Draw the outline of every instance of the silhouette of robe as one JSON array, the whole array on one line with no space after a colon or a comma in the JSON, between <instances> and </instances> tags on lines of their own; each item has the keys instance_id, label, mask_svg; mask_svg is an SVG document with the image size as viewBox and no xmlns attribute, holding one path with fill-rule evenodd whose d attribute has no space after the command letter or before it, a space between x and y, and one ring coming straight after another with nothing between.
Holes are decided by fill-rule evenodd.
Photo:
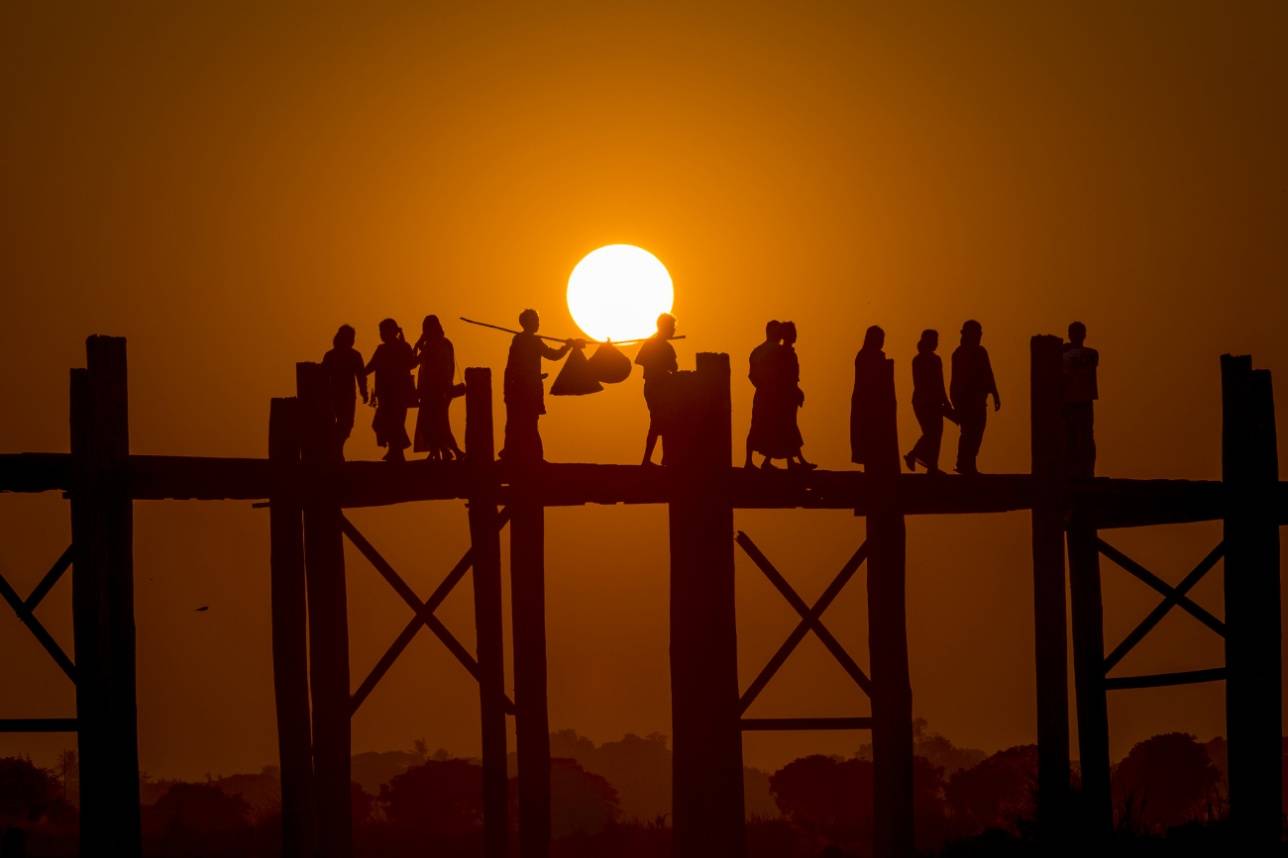
<instances>
[{"instance_id":1,"label":"silhouette of robe","mask_svg":"<svg viewBox=\"0 0 1288 858\"><path fill-rule=\"evenodd\" d=\"M913 409L921 430L921 436L909 454L932 470L938 470L945 416L951 413L951 405L945 387L942 361L937 354L928 351L919 353L912 359L913 392L912 401Z\"/></svg>"},{"instance_id":2,"label":"silhouette of robe","mask_svg":"<svg viewBox=\"0 0 1288 858\"><path fill-rule=\"evenodd\" d=\"M1094 403L1098 396L1097 370L1099 358L1097 349L1065 344L1063 354L1063 415L1066 431L1066 460L1069 476L1076 478L1091 478L1095 471L1096 449L1094 434Z\"/></svg>"},{"instance_id":3,"label":"silhouette of robe","mask_svg":"<svg viewBox=\"0 0 1288 858\"><path fill-rule=\"evenodd\" d=\"M987 398L991 393L996 398L997 390L987 350L981 344L960 345L952 354L952 376L950 384L950 396L953 408L959 418L961 429L957 455L956 468L960 473L969 474L977 472L976 460L981 446L987 419Z\"/></svg>"},{"instance_id":4,"label":"silhouette of robe","mask_svg":"<svg viewBox=\"0 0 1288 858\"><path fill-rule=\"evenodd\" d=\"M451 429L449 409L453 396L453 383L455 375L454 347L446 337L439 336L426 339L421 349L417 382L417 393L420 406L414 430L414 448L415 452L448 451L457 449L457 444Z\"/></svg>"},{"instance_id":5,"label":"silhouette of robe","mask_svg":"<svg viewBox=\"0 0 1288 858\"><path fill-rule=\"evenodd\" d=\"M375 432L378 446L401 450L407 449L411 443L406 431L405 423L407 411L415 397L415 389L410 373L416 362L411 346L402 339L378 345L367 367L368 371L375 373L375 391L377 406L372 425Z\"/></svg>"},{"instance_id":6,"label":"silhouette of robe","mask_svg":"<svg viewBox=\"0 0 1288 858\"><path fill-rule=\"evenodd\" d=\"M545 456L538 426L539 415L546 413L541 368L541 359L557 360L567 352L568 346L557 349L548 345L535 334L520 332L513 337L504 374L504 399L507 409L504 446L502 455L507 461L527 463L541 462Z\"/></svg>"},{"instance_id":7,"label":"silhouette of robe","mask_svg":"<svg viewBox=\"0 0 1288 858\"><path fill-rule=\"evenodd\" d=\"M336 439L341 446L350 436L355 422L357 394L360 390L365 397L367 389L363 358L355 348L333 348L324 355L321 364L327 376L330 387L332 408L336 425Z\"/></svg>"},{"instance_id":8,"label":"silhouette of robe","mask_svg":"<svg viewBox=\"0 0 1288 858\"><path fill-rule=\"evenodd\" d=\"M749 360L749 378L755 389L748 441L752 450L771 457L780 457L784 455L778 451L780 430L775 423L779 413L777 395L781 386L780 378L781 370L775 360L780 345L776 342L763 342L752 351Z\"/></svg>"},{"instance_id":9,"label":"silhouette of robe","mask_svg":"<svg viewBox=\"0 0 1288 858\"><path fill-rule=\"evenodd\" d=\"M883 392L889 385L883 382L881 374L884 368L886 358L883 349L866 345L857 352L854 363L855 378L851 401L850 436L852 462L867 465L874 450L874 434L880 430L876 422Z\"/></svg>"},{"instance_id":10,"label":"silhouette of robe","mask_svg":"<svg viewBox=\"0 0 1288 858\"><path fill-rule=\"evenodd\" d=\"M775 421L774 446L777 451L776 456L790 457L799 455L803 446L803 438L799 429L798 414L804 397L799 385L800 373L799 358L794 346L784 343L779 345L775 358L777 369L775 375L778 382L775 392Z\"/></svg>"}]
</instances>

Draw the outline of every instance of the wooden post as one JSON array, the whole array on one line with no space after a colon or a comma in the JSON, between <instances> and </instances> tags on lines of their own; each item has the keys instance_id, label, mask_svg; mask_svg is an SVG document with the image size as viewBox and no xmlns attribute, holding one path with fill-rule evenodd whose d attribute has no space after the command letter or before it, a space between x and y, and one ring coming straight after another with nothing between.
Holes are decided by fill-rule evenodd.
<instances>
[{"instance_id":1,"label":"wooden post","mask_svg":"<svg viewBox=\"0 0 1288 858\"><path fill-rule=\"evenodd\" d=\"M346 582L336 476L338 461L328 379L320 364L301 363L297 365L297 388L301 420L301 457L305 472L303 510L309 642L310 687L312 704L314 791L316 804L318 851L322 856L345 858L352 854L350 693Z\"/></svg>"},{"instance_id":2,"label":"wooden post","mask_svg":"<svg viewBox=\"0 0 1288 858\"><path fill-rule=\"evenodd\" d=\"M1064 547L1064 519L1067 508L1064 456L1064 429L1062 415L1062 340L1055 336L1031 337L1031 469L1035 487L1031 524L1034 592L1034 618L1038 751L1038 829L1045 839L1062 837L1069 796L1070 774L1070 754Z\"/></svg>"},{"instance_id":3,"label":"wooden post","mask_svg":"<svg viewBox=\"0 0 1288 858\"><path fill-rule=\"evenodd\" d=\"M522 858L546 858L549 854L551 833L550 752L547 689L544 568L544 509L534 491L539 476L535 472L540 465L523 468L513 473L511 507L511 585L518 778L519 854Z\"/></svg>"},{"instance_id":4,"label":"wooden post","mask_svg":"<svg viewBox=\"0 0 1288 858\"><path fill-rule=\"evenodd\" d=\"M496 499L496 482L490 370L486 368L467 368L465 372L466 396L466 440L467 466L470 470L471 495L468 501L468 515L473 559L474 605L479 675L481 737L482 743L484 858L504 858L507 851L508 827L507 729L504 702L504 682L500 540Z\"/></svg>"},{"instance_id":5,"label":"wooden post","mask_svg":"<svg viewBox=\"0 0 1288 858\"><path fill-rule=\"evenodd\" d=\"M694 373L680 373L674 379L677 413L684 416L667 426L664 441L674 480L669 508L671 566L670 587L670 650L673 732L673 821L674 853L677 858L740 858L746 851L734 588L733 514L727 482L732 461L729 358L724 354L699 353Z\"/></svg>"},{"instance_id":6,"label":"wooden post","mask_svg":"<svg viewBox=\"0 0 1288 858\"><path fill-rule=\"evenodd\" d=\"M912 705L908 660L906 618L906 534L904 518L897 505L897 483L900 470L893 360L886 360L881 377L883 390L873 391L869 405L873 408L874 432L865 472L871 479L873 500L867 519L868 565L869 645L871 662L875 796L874 819L874 854L879 858L909 858L914 850Z\"/></svg>"},{"instance_id":7,"label":"wooden post","mask_svg":"<svg viewBox=\"0 0 1288 858\"><path fill-rule=\"evenodd\" d=\"M74 554L73 577L73 618L79 751L80 755L81 854L141 855L134 607L133 602L132 503L127 469L129 452L126 341L122 338L94 336L87 339L87 370L73 370L71 381L71 436L76 475L71 496Z\"/></svg>"},{"instance_id":8,"label":"wooden post","mask_svg":"<svg viewBox=\"0 0 1288 858\"><path fill-rule=\"evenodd\" d=\"M271 633L280 771L282 819L282 855L286 858L302 858L315 854L315 819L314 813L312 748L309 701L304 544L299 484L300 440L300 402L294 398L275 398L271 401L269 424L269 459L273 469L270 514Z\"/></svg>"},{"instance_id":9,"label":"wooden post","mask_svg":"<svg viewBox=\"0 0 1288 858\"><path fill-rule=\"evenodd\" d=\"M1082 792L1080 804L1081 817L1079 828L1094 841L1108 836L1112 832L1113 814L1110 786L1110 760L1103 635L1103 614L1099 557L1096 527L1088 518L1088 512L1075 505L1071 512L1068 533L1068 544L1074 666Z\"/></svg>"},{"instance_id":10,"label":"wooden post","mask_svg":"<svg viewBox=\"0 0 1288 858\"><path fill-rule=\"evenodd\" d=\"M1230 816L1238 850L1243 854L1270 854L1278 849L1282 825L1282 754L1280 546L1276 511L1270 500L1279 480L1272 384L1269 371L1253 370L1250 357L1224 355L1221 360L1223 397L1223 477L1228 495L1225 522L1226 697L1229 770Z\"/></svg>"}]
</instances>

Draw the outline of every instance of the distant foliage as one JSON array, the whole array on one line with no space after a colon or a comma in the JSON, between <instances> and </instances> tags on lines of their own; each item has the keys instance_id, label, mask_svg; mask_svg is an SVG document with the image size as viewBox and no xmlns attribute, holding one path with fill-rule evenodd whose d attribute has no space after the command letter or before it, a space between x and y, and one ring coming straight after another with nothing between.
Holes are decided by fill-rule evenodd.
<instances>
[{"instance_id":1,"label":"distant foliage","mask_svg":"<svg viewBox=\"0 0 1288 858\"><path fill-rule=\"evenodd\" d=\"M1032 819L1035 812L1038 755L1036 745L1024 745L1010 748L992 755L971 768L959 771L950 777L945 790L949 811L954 819L954 835L971 836L989 829L999 829L1015 833L1021 820Z\"/></svg>"},{"instance_id":2,"label":"distant foliage","mask_svg":"<svg viewBox=\"0 0 1288 858\"><path fill-rule=\"evenodd\" d=\"M0 823L34 823L44 818L61 803L62 788L53 772L37 767L28 759L17 757L2 757L0 761Z\"/></svg>"},{"instance_id":3,"label":"distant foliage","mask_svg":"<svg viewBox=\"0 0 1288 858\"><path fill-rule=\"evenodd\" d=\"M1122 827L1145 833L1156 833L1189 821L1215 819L1219 802L1218 785L1222 776L1206 750L1191 734L1168 733L1155 736L1134 746L1128 754L1113 770L1112 786L1119 823Z\"/></svg>"}]
</instances>

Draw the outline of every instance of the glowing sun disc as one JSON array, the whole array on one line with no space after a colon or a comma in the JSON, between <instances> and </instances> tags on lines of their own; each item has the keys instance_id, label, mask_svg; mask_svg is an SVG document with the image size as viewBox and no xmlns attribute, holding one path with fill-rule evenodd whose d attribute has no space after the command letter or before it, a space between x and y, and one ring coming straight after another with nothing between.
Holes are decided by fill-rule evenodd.
<instances>
[{"instance_id":1,"label":"glowing sun disc","mask_svg":"<svg viewBox=\"0 0 1288 858\"><path fill-rule=\"evenodd\" d=\"M567 303L574 321L589 338L623 340L647 337L655 331L657 315L671 310L674 298L673 284L667 269L654 255L639 247L626 244L615 244L601 247L587 254L574 268L569 278L567 290Z\"/></svg>"}]
</instances>

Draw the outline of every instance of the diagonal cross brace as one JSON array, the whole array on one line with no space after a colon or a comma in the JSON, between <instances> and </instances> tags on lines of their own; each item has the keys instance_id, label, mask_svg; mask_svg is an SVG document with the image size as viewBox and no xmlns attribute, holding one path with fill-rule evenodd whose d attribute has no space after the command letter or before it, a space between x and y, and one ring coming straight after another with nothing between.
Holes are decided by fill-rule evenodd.
<instances>
[{"instance_id":1,"label":"diagonal cross brace","mask_svg":"<svg viewBox=\"0 0 1288 858\"><path fill-rule=\"evenodd\" d=\"M1169 601L1184 610L1219 635L1225 637L1225 624L1209 612L1189 599L1180 588L1174 588L1144 567L1101 539L1096 539L1097 547L1100 553L1162 595ZM1210 554L1186 579L1198 573L1194 581L1190 583L1191 588L1207 570L1204 566L1210 560L1213 565L1224 552L1224 543Z\"/></svg>"},{"instance_id":2,"label":"diagonal cross brace","mask_svg":"<svg viewBox=\"0 0 1288 858\"><path fill-rule=\"evenodd\" d=\"M1225 544L1220 543L1173 589L1164 598L1122 641L1105 659L1104 670L1106 674L1110 671L1169 613L1204 576L1225 554ZM1224 636L1224 623L1217 632Z\"/></svg>"},{"instance_id":3,"label":"diagonal cross brace","mask_svg":"<svg viewBox=\"0 0 1288 858\"><path fill-rule=\"evenodd\" d=\"M72 661L35 615L34 610L71 565L74 546L69 546L52 566L26 600L21 599L6 579L0 574L0 595L11 607L19 619L31 632L36 639L72 682L76 683L76 671Z\"/></svg>"},{"instance_id":4,"label":"diagonal cross brace","mask_svg":"<svg viewBox=\"0 0 1288 858\"><path fill-rule=\"evenodd\" d=\"M744 713L811 629L846 585L866 559L868 543L864 542L856 551L817 600L749 686L739 701L739 714Z\"/></svg>"},{"instance_id":5,"label":"diagonal cross brace","mask_svg":"<svg viewBox=\"0 0 1288 858\"><path fill-rule=\"evenodd\" d=\"M473 565L473 549L468 549L427 600L422 601L413 590L346 517L341 516L340 529L402 599L411 607L415 615L398 635L350 699L350 714L355 713L422 626L429 628L475 679L479 680L478 662L433 613ZM509 519L509 509L502 509L498 515L497 524L499 530ZM507 696L504 700L505 711L514 712L514 704Z\"/></svg>"},{"instance_id":6,"label":"diagonal cross brace","mask_svg":"<svg viewBox=\"0 0 1288 858\"><path fill-rule=\"evenodd\" d=\"M836 596L867 556L866 542L856 551L813 608L806 604L781 574L742 530L736 534L736 542L802 618L801 622L739 702L740 711L744 711L803 637L806 629L813 632L857 685L870 696L871 692L871 681L843 647L820 621L821 614Z\"/></svg>"}]
</instances>

